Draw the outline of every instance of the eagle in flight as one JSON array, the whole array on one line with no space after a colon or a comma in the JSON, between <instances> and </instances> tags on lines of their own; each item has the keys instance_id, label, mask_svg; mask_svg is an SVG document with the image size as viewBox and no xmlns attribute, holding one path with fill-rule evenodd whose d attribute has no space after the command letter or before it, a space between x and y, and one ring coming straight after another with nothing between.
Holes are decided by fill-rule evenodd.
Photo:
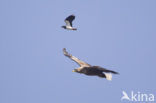
<instances>
[{"instance_id":1,"label":"eagle in flight","mask_svg":"<svg viewBox=\"0 0 156 103\"><path fill-rule=\"evenodd\" d=\"M75 72L84 74L90 76L97 76L102 78L106 78L108 80L112 80L112 74L118 74L118 72L117 72L103 68L99 66L93 66L89 64L84 62L85 61L82 61L74 56L73 56L66 51L66 48L63 48L63 52L65 56L76 62L80 67L76 69L72 70L72 72Z\"/></svg>"},{"instance_id":2,"label":"eagle in flight","mask_svg":"<svg viewBox=\"0 0 156 103\"><path fill-rule=\"evenodd\" d=\"M77 30L77 28L73 28L72 25L72 23L75 18L75 16L73 15L68 16L65 20L64 20L66 24L66 26L62 26L62 28L69 30Z\"/></svg>"}]
</instances>

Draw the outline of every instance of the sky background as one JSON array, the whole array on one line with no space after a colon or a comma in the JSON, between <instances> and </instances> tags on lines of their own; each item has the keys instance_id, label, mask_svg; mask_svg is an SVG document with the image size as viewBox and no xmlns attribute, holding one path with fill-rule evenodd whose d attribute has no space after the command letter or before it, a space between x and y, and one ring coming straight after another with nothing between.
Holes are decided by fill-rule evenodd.
<instances>
[{"instance_id":1,"label":"sky background","mask_svg":"<svg viewBox=\"0 0 156 103\"><path fill-rule=\"evenodd\" d=\"M133 90L135 92L147 93L152 93L156 95L156 36L156 0L1 0L0 3L0 103L116 103L120 103L123 90L129 93ZM88 76L72 72L72 69L78 68L78 65L63 55L62 50L65 47L69 53L92 65L97 65L119 72L121 75L113 75L113 80L110 82L105 79L93 76ZM75 14L76 18L72 25L79 30L75 31L66 30L60 27L65 24L64 19L71 14Z\"/></svg>"}]
</instances>

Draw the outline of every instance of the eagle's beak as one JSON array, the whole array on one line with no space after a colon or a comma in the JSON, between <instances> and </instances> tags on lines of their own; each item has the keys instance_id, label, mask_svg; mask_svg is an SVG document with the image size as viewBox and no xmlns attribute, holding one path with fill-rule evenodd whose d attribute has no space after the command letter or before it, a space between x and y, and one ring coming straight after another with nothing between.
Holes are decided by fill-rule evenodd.
<instances>
[{"instance_id":1,"label":"eagle's beak","mask_svg":"<svg viewBox=\"0 0 156 103\"><path fill-rule=\"evenodd\" d=\"M75 72L75 70L72 70L72 72Z\"/></svg>"}]
</instances>

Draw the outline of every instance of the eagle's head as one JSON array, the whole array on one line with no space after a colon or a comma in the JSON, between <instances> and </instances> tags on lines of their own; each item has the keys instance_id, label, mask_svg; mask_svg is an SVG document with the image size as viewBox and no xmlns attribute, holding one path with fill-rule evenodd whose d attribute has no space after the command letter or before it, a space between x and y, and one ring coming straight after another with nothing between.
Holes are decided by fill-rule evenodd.
<instances>
[{"instance_id":1,"label":"eagle's head","mask_svg":"<svg viewBox=\"0 0 156 103\"><path fill-rule=\"evenodd\" d=\"M80 72L76 69L75 69L73 70L71 71L73 72Z\"/></svg>"}]
</instances>

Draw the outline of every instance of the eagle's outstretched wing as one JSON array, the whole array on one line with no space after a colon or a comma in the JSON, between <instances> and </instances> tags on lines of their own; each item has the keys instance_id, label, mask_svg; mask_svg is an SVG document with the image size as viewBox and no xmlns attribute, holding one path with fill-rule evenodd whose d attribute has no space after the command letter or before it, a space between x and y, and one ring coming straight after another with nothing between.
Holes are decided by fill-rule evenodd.
<instances>
[{"instance_id":1,"label":"eagle's outstretched wing","mask_svg":"<svg viewBox=\"0 0 156 103\"><path fill-rule=\"evenodd\" d=\"M66 48L63 48L63 52L65 56L69 57L70 59L74 61L79 65L82 67L90 67L91 65L82 61L68 53L66 50Z\"/></svg>"},{"instance_id":2,"label":"eagle's outstretched wing","mask_svg":"<svg viewBox=\"0 0 156 103\"><path fill-rule=\"evenodd\" d=\"M93 68L95 68L104 72L108 73L119 74L119 73L114 71L103 68L99 66L93 66Z\"/></svg>"},{"instance_id":3,"label":"eagle's outstretched wing","mask_svg":"<svg viewBox=\"0 0 156 103\"><path fill-rule=\"evenodd\" d=\"M72 22L75 18L75 16L73 15L68 16L65 20L65 22L67 26L71 26L72 28Z\"/></svg>"}]
</instances>

